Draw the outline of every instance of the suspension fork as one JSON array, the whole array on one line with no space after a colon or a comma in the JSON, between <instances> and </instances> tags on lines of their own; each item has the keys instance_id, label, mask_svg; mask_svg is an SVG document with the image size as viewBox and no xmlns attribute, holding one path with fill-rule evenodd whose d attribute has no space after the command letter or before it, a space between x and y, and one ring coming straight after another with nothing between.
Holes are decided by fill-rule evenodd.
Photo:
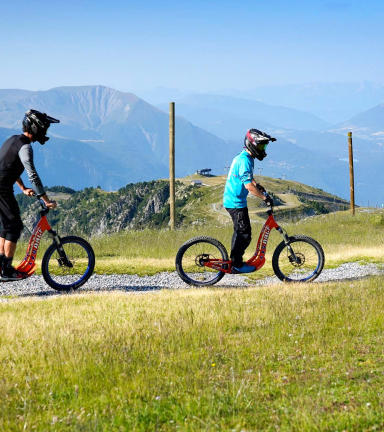
<instances>
[{"instance_id":1,"label":"suspension fork","mask_svg":"<svg viewBox=\"0 0 384 432\"><path fill-rule=\"evenodd\" d=\"M287 249L293 258L296 263L300 262L299 261L299 259L297 257L290 244L290 241L287 232L284 230L283 230L280 226L276 228L278 232L282 235L284 241L287 247Z\"/></svg>"},{"instance_id":2,"label":"suspension fork","mask_svg":"<svg viewBox=\"0 0 384 432\"><path fill-rule=\"evenodd\" d=\"M68 267L72 268L73 264L69 261L67 257L64 249L61 243L61 241L60 237L57 233L57 232L51 229L48 231L51 236L54 243L56 243L58 252L60 257L59 264Z\"/></svg>"}]
</instances>

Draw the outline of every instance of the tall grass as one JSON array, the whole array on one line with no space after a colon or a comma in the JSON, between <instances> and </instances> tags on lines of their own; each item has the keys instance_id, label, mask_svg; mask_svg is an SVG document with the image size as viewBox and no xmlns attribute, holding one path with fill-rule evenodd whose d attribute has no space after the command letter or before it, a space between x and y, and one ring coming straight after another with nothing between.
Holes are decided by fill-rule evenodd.
<instances>
[{"instance_id":1,"label":"tall grass","mask_svg":"<svg viewBox=\"0 0 384 432\"><path fill-rule=\"evenodd\" d=\"M71 295L45 300L19 300L0 304L0 431L32 430L41 431L90 431L221 430L225 431L284 430L308 431L317 430L383 430L384 376L383 342L384 334L383 278L377 278L349 283L286 285L256 289L163 291L145 295L104 294Z\"/></svg>"}]
</instances>

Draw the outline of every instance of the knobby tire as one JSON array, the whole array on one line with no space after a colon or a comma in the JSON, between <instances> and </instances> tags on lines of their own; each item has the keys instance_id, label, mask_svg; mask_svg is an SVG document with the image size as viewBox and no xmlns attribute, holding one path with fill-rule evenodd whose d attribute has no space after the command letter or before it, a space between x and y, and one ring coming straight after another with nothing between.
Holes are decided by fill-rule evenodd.
<instances>
[{"instance_id":1,"label":"knobby tire","mask_svg":"<svg viewBox=\"0 0 384 432\"><path fill-rule=\"evenodd\" d=\"M61 243L68 258L74 266L72 275L69 267L57 265L56 270L61 278L57 278L58 275L50 272L50 263L55 266L55 259L57 263L59 258L56 241L49 246L44 255L42 262L42 272L44 279L49 286L58 291L63 291L76 290L87 282L93 273L95 265L95 256L91 245L85 240L79 237L73 236L69 236L61 238ZM79 265L75 270L77 256L71 257L71 252L70 245L76 245L86 256L81 266L87 268L84 272L80 269L81 274L77 275L76 272L79 268ZM72 282L66 281L65 278L69 279L71 276Z\"/></svg>"},{"instance_id":2,"label":"knobby tire","mask_svg":"<svg viewBox=\"0 0 384 432\"><path fill-rule=\"evenodd\" d=\"M176 271L182 280L189 285L200 286L208 286L213 285L220 281L224 277L225 273L220 271L214 270L207 267L202 267L196 266L196 272L187 272L186 263L186 254L192 251L194 246L198 245L202 252L206 251L205 253L212 249L217 252L217 256L214 257L228 262L228 254L226 248L217 240L213 238L204 236L201 236L190 239L181 246L176 256ZM212 274L212 279L206 281L198 280L198 275L199 271L203 272L204 270L208 274ZM187 259L191 262L191 257ZM208 245L205 248L204 244Z\"/></svg>"},{"instance_id":3,"label":"knobby tire","mask_svg":"<svg viewBox=\"0 0 384 432\"><path fill-rule=\"evenodd\" d=\"M296 253L296 251L305 258L304 254L300 253L300 246L310 245L316 253L317 257L317 261L313 266L317 265L314 270L300 279L296 279L289 275L287 270L281 268L279 261L280 256L285 257L280 254L287 254L286 268L292 271L292 275L296 274L293 272L294 264L288 265L289 259L287 250L287 246L284 241L279 244L275 250L273 255L272 262L273 269L276 275L281 281L288 282L312 282L318 277L323 269L325 260L323 249L317 241L309 237L301 235L297 235L289 237L290 244L294 252ZM297 275L299 275L300 270L300 266L297 266Z\"/></svg>"}]
</instances>

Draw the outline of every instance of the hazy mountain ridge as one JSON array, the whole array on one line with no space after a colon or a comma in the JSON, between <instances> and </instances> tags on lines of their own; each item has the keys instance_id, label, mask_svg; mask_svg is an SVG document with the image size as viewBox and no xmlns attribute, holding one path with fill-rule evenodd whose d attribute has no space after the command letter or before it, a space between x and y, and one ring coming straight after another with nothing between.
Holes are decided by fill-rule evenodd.
<instances>
[{"instance_id":1,"label":"hazy mountain ridge","mask_svg":"<svg viewBox=\"0 0 384 432\"><path fill-rule=\"evenodd\" d=\"M60 119L61 123L51 127L49 134L52 138L46 146L55 146L62 139L84 142L98 152L115 160L116 166L124 166L126 171L118 187L130 182L164 177L168 175L169 120L168 114L154 107L131 93L124 93L102 86L86 86L78 88L57 88L42 92L5 91L0 93L0 127L9 128L19 128L25 111L33 107ZM213 169L219 169L230 161L226 143L215 136L191 124L185 119L176 117L176 137L178 144L176 155L176 173L181 176L205 166L208 158ZM109 181L100 185L109 190L114 181ZM1 100L2 93L7 96ZM82 183L81 187L90 186Z\"/></svg>"},{"instance_id":2,"label":"hazy mountain ridge","mask_svg":"<svg viewBox=\"0 0 384 432\"><path fill-rule=\"evenodd\" d=\"M124 93L101 86L55 88L44 92L32 92L20 90L0 90L0 140L4 141L10 135L21 132L21 120L26 110L34 107L62 120L59 125L53 125L49 132L51 139L44 147L34 143L36 164L45 185L63 184L77 189L99 185L106 190L116 190L129 182L145 181L168 177L169 121L168 113L154 107L131 93ZM221 174L243 147L243 138L247 129L251 127L258 127L277 136L278 141L270 145L267 158L260 164L256 161L255 167L263 167L277 177L284 176L322 188L343 197L349 197L349 180L347 163L343 161L347 156L346 130L339 130L337 134L324 130L304 130L261 122L255 115L260 111L269 121L274 112L281 112L289 125L292 120L300 126L303 112L272 106L269 113L265 104L215 95L196 95L185 98L186 103L176 103L176 176L182 177L199 169L209 167L217 174ZM384 202L384 194L368 189L369 179L374 178L379 181L383 177L381 167L384 156L380 142L358 140L356 136L355 144L357 200L368 199L374 202ZM317 117L304 115L311 121ZM186 118L180 117L179 113L184 113ZM11 125L17 129L6 129ZM255 116L245 117L252 112Z\"/></svg>"},{"instance_id":3,"label":"hazy mountain ridge","mask_svg":"<svg viewBox=\"0 0 384 432\"><path fill-rule=\"evenodd\" d=\"M210 131L211 125L219 123L223 123L223 117L231 116L235 119L243 120L243 124L251 124L257 126L248 126L248 128L253 127L263 128L268 127L273 129L286 128L323 130L329 128L329 123L322 120L313 114L282 106L276 106L257 101L246 99L241 99L227 96L206 94L195 94L185 97L176 103L177 112L189 119L194 118L195 124L200 125ZM236 129L234 132L238 136L245 131L241 131ZM166 109L165 105L159 105L162 109ZM222 139L224 135L219 135Z\"/></svg>"},{"instance_id":4,"label":"hazy mountain ridge","mask_svg":"<svg viewBox=\"0 0 384 432\"><path fill-rule=\"evenodd\" d=\"M44 184L54 186L52 185L62 184L75 189L79 189L84 188L84 185L99 185L103 184L106 190L117 190L125 180L126 176L126 169L124 165L120 163L110 156L102 154L87 143L65 139L51 138L51 140L43 146L36 142L32 144L36 168ZM20 134L21 130L0 128L0 143L2 143L11 136ZM22 177L26 184L29 183L25 171ZM18 188L15 187L16 194Z\"/></svg>"},{"instance_id":5,"label":"hazy mountain ridge","mask_svg":"<svg viewBox=\"0 0 384 432\"><path fill-rule=\"evenodd\" d=\"M379 141L383 146L384 142L384 104L380 104L366 111L360 113L349 120L338 125L335 130L338 132L346 131L346 130L354 132L358 136L364 137L369 140Z\"/></svg>"},{"instance_id":6,"label":"hazy mountain ridge","mask_svg":"<svg viewBox=\"0 0 384 432\"><path fill-rule=\"evenodd\" d=\"M348 120L359 113L384 102L384 85L367 81L361 82L312 82L300 84L261 86L243 90L235 89L223 89L205 93L257 101L272 105L278 105L312 113L326 121L335 124ZM162 88L155 89L139 92L148 102L158 105L168 100L181 100L185 97L199 92Z\"/></svg>"}]
</instances>

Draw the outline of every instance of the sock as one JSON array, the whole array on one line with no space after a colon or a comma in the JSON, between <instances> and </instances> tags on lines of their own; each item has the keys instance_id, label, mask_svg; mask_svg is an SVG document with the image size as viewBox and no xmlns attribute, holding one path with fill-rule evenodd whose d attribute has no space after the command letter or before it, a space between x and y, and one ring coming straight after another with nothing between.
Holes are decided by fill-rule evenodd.
<instances>
[{"instance_id":1,"label":"sock","mask_svg":"<svg viewBox=\"0 0 384 432\"><path fill-rule=\"evenodd\" d=\"M9 258L8 258L5 256L4 255L3 262L3 268L8 268L12 267L12 265L13 257Z\"/></svg>"},{"instance_id":2,"label":"sock","mask_svg":"<svg viewBox=\"0 0 384 432\"><path fill-rule=\"evenodd\" d=\"M5 256L4 254L0 254L0 267L4 266L3 265L3 260Z\"/></svg>"}]
</instances>

